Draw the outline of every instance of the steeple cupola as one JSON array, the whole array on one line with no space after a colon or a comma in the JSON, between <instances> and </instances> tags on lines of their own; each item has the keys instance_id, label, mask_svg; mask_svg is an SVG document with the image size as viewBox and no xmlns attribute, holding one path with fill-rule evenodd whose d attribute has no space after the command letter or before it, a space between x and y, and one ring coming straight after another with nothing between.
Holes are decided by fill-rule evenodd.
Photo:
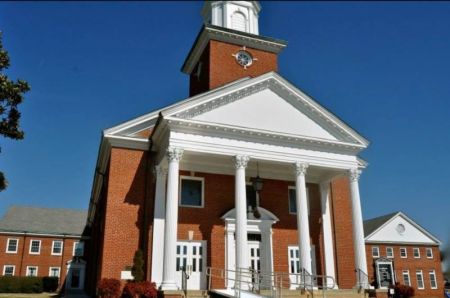
<instances>
[{"instance_id":1,"label":"steeple cupola","mask_svg":"<svg viewBox=\"0 0 450 298\"><path fill-rule=\"evenodd\" d=\"M205 24L217 26L235 30L257 35L259 34L258 18L261 7L258 1L205 1L205 3L202 12L203 19Z\"/></svg>"}]
</instances>

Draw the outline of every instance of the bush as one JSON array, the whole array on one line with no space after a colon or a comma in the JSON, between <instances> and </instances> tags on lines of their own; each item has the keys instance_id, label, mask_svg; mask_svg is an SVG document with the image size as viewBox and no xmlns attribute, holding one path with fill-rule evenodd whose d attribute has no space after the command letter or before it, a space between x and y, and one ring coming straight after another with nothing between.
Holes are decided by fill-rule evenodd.
<instances>
[{"instance_id":1,"label":"bush","mask_svg":"<svg viewBox=\"0 0 450 298\"><path fill-rule=\"evenodd\" d=\"M43 282L41 277L29 277L9 276L0 277L0 292L3 293L43 293Z\"/></svg>"},{"instance_id":2,"label":"bush","mask_svg":"<svg viewBox=\"0 0 450 298\"><path fill-rule=\"evenodd\" d=\"M414 288L410 287L412 286L403 285L397 282L394 287L394 298L409 298L414 296L415 294Z\"/></svg>"},{"instance_id":3,"label":"bush","mask_svg":"<svg viewBox=\"0 0 450 298\"><path fill-rule=\"evenodd\" d=\"M157 292L155 283L152 283L148 281L139 282L135 282L129 281L125 286L123 290L122 297L125 298L156 298L157 296Z\"/></svg>"},{"instance_id":4,"label":"bush","mask_svg":"<svg viewBox=\"0 0 450 298\"><path fill-rule=\"evenodd\" d=\"M140 282L144 280L144 272L143 268L144 262L143 253L141 250L137 250L135 253L133 260L132 274L135 282Z\"/></svg>"},{"instance_id":5,"label":"bush","mask_svg":"<svg viewBox=\"0 0 450 298\"><path fill-rule=\"evenodd\" d=\"M97 292L99 296L99 297L106 298L119 298L120 294L121 284L119 280L111 278L103 278L98 282L97 287Z\"/></svg>"},{"instance_id":6,"label":"bush","mask_svg":"<svg viewBox=\"0 0 450 298\"><path fill-rule=\"evenodd\" d=\"M44 292L55 292L58 288L59 278L57 277L52 277L46 276L48 277L43 277L42 281L43 283L43 288Z\"/></svg>"}]
</instances>

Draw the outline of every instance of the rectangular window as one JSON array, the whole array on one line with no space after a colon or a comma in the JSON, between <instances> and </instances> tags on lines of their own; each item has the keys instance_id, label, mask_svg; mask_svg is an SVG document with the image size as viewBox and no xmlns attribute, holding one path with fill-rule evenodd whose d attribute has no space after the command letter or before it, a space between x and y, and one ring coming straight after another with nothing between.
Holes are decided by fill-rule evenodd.
<instances>
[{"instance_id":1,"label":"rectangular window","mask_svg":"<svg viewBox=\"0 0 450 298\"><path fill-rule=\"evenodd\" d=\"M289 273L291 274L295 274L300 273L300 265L299 250L298 246L289 246L288 249L289 269Z\"/></svg>"},{"instance_id":2,"label":"rectangular window","mask_svg":"<svg viewBox=\"0 0 450 298\"><path fill-rule=\"evenodd\" d=\"M292 186L289 186L288 191L289 209L289 213L291 214L295 214L297 213L296 200L296 188ZM306 191L307 201L308 215L310 215L309 193L308 188L307 187Z\"/></svg>"},{"instance_id":3,"label":"rectangular window","mask_svg":"<svg viewBox=\"0 0 450 298\"><path fill-rule=\"evenodd\" d=\"M431 289L437 289L437 284L435 271L434 270L430 270L429 273L430 283Z\"/></svg>"},{"instance_id":4,"label":"rectangular window","mask_svg":"<svg viewBox=\"0 0 450 298\"><path fill-rule=\"evenodd\" d=\"M40 254L40 252L41 240L31 240L30 243L30 248L29 253L32 254Z\"/></svg>"},{"instance_id":5,"label":"rectangular window","mask_svg":"<svg viewBox=\"0 0 450 298\"><path fill-rule=\"evenodd\" d=\"M73 256L83 256L84 254L84 242L74 242L73 249Z\"/></svg>"},{"instance_id":6,"label":"rectangular window","mask_svg":"<svg viewBox=\"0 0 450 298\"><path fill-rule=\"evenodd\" d=\"M427 258L432 259L433 257L433 252L432 248L426 248L426 254Z\"/></svg>"},{"instance_id":7,"label":"rectangular window","mask_svg":"<svg viewBox=\"0 0 450 298\"><path fill-rule=\"evenodd\" d=\"M54 240L52 243L52 255L62 255L63 242L60 240Z\"/></svg>"},{"instance_id":8,"label":"rectangular window","mask_svg":"<svg viewBox=\"0 0 450 298\"><path fill-rule=\"evenodd\" d=\"M3 276L14 276L15 270L15 266L13 265L4 265L3 272Z\"/></svg>"},{"instance_id":9,"label":"rectangular window","mask_svg":"<svg viewBox=\"0 0 450 298\"><path fill-rule=\"evenodd\" d=\"M38 272L38 267L36 266L27 266L26 275L27 276L37 276Z\"/></svg>"},{"instance_id":10,"label":"rectangular window","mask_svg":"<svg viewBox=\"0 0 450 298\"><path fill-rule=\"evenodd\" d=\"M180 206L187 207L203 207L204 199L204 178L200 177L195 177L181 176L180 199Z\"/></svg>"},{"instance_id":11,"label":"rectangular window","mask_svg":"<svg viewBox=\"0 0 450 298\"><path fill-rule=\"evenodd\" d=\"M17 253L18 245L18 241L20 240L13 238L8 238L7 243L7 248L6 252L9 253Z\"/></svg>"},{"instance_id":12,"label":"rectangular window","mask_svg":"<svg viewBox=\"0 0 450 298\"><path fill-rule=\"evenodd\" d=\"M379 258L380 257L379 248L378 246L373 246L372 249L372 257L377 258Z\"/></svg>"},{"instance_id":13,"label":"rectangular window","mask_svg":"<svg viewBox=\"0 0 450 298\"><path fill-rule=\"evenodd\" d=\"M403 258L407 258L407 249L405 247L401 247L403 248L400 248L400 257Z\"/></svg>"},{"instance_id":14,"label":"rectangular window","mask_svg":"<svg viewBox=\"0 0 450 298\"><path fill-rule=\"evenodd\" d=\"M247 184L246 186L246 190L247 208L248 211L249 206L254 207L256 207L257 203L256 201L257 201L256 191L254 189L252 184Z\"/></svg>"},{"instance_id":15,"label":"rectangular window","mask_svg":"<svg viewBox=\"0 0 450 298\"><path fill-rule=\"evenodd\" d=\"M49 276L52 277L60 277L60 267L50 267L49 270Z\"/></svg>"},{"instance_id":16,"label":"rectangular window","mask_svg":"<svg viewBox=\"0 0 450 298\"><path fill-rule=\"evenodd\" d=\"M403 270L402 272L403 280L404 284L408 286L411 286L409 271L410 270Z\"/></svg>"},{"instance_id":17,"label":"rectangular window","mask_svg":"<svg viewBox=\"0 0 450 298\"><path fill-rule=\"evenodd\" d=\"M424 289L424 285L423 274L421 270L417 270L416 272L417 286L418 289Z\"/></svg>"},{"instance_id":18,"label":"rectangular window","mask_svg":"<svg viewBox=\"0 0 450 298\"><path fill-rule=\"evenodd\" d=\"M420 258L420 249L418 248L413 248L413 254L414 258Z\"/></svg>"},{"instance_id":19,"label":"rectangular window","mask_svg":"<svg viewBox=\"0 0 450 298\"><path fill-rule=\"evenodd\" d=\"M393 249L392 247L387 247L386 250L386 254L387 258L394 258L394 254Z\"/></svg>"}]
</instances>

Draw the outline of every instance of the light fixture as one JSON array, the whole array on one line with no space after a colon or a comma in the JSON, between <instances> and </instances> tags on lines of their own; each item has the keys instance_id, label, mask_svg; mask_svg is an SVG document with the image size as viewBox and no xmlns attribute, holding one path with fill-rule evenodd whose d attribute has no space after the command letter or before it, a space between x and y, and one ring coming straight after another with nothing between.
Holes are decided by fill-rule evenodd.
<instances>
[{"instance_id":1,"label":"light fixture","mask_svg":"<svg viewBox=\"0 0 450 298\"><path fill-rule=\"evenodd\" d=\"M252 183L254 190L258 193L262 190L263 186L263 180L260 178L259 173L259 164L257 161L257 176L254 178L252 178Z\"/></svg>"},{"instance_id":2,"label":"light fixture","mask_svg":"<svg viewBox=\"0 0 450 298\"><path fill-rule=\"evenodd\" d=\"M188 239L190 243L193 239L194 233L194 232L195 231L189 230L188 233Z\"/></svg>"}]
</instances>

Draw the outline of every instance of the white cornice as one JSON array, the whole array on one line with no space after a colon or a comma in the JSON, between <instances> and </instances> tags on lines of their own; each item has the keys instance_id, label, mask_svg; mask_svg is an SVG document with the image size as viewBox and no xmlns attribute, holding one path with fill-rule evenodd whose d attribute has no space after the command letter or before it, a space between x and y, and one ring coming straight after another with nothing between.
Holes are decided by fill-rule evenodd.
<instances>
[{"instance_id":1,"label":"white cornice","mask_svg":"<svg viewBox=\"0 0 450 298\"><path fill-rule=\"evenodd\" d=\"M148 150L149 148L149 140L144 138L135 138L122 136L108 135L103 136L105 137L109 143L111 147L123 148L141 150Z\"/></svg>"},{"instance_id":2,"label":"white cornice","mask_svg":"<svg viewBox=\"0 0 450 298\"><path fill-rule=\"evenodd\" d=\"M81 238L85 238L85 237L81 235L67 234L51 234L47 233L29 232L22 232L4 231L0 231L0 234L5 235L14 235L33 236L49 237L58 238L74 238L78 239Z\"/></svg>"}]
</instances>

